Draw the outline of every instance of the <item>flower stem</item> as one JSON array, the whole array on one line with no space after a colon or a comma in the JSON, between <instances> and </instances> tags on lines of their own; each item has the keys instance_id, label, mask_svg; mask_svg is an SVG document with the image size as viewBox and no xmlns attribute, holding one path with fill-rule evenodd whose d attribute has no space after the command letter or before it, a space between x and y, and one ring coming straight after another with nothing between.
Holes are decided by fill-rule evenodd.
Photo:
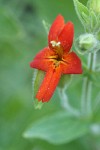
<instances>
[{"instance_id":1,"label":"flower stem","mask_svg":"<svg viewBox=\"0 0 100 150\"><path fill-rule=\"evenodd\" d=\"M58 91L59 89L58 93L59 93L60 100L61 98L61 103L62 107L66 109L71 115L78 117L80 116L80 112L76 109L74 108L69 104L68 97L66 94L64 89L60 89L59 87Z\"/></svg>"},{"instance_id":2,"label":"flower stem","mask_svg":"<svg viewBox=\"0 0 100 150\"><path fill-rule=\"evenodd\" d=\"M83 79L82 96L82 102L81 100L82 104L81 102L82 112L85 116L86 115L88 114L88 115L92 114L92 83L90 79L89 80L89 76L85 77ZM88 69L90 73L95 70L96 57L96 53L89 53L88 58Z\"/></svg>"}]
</instances>

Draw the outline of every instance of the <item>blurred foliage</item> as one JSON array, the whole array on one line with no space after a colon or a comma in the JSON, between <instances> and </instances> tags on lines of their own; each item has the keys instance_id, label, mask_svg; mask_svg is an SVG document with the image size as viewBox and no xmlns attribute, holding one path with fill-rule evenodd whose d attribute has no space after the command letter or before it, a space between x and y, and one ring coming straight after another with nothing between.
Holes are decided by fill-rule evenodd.
<instances>
[{"instance_id":1,"label":"blurred foliage","mask_svg":"<svg viewBox=\"0 0 100 150\"><path fill-rule=\"evenodd\" d=\"M55 114L54 115L49 117L47 116L40 120L35 123L33 123L29 129L25 132L23 136L27 138L40 138L45 140L53 144L61 144L68 143L68 142L73 140L81 136L82 136L88 132L89 124L79 119L74 118L69 115L71 114L67 114L65 110L64 112L60 112ZM44 127L45 123L46 125L44 129ZM52 124L53 122L53 126Z\"/></svg>"},{"instance_id":2,"label":"blurred foliage","mask_svg":"<svg viewBox=\"0 0 100 150\"><path fill-rule=\"evenodd\" d=\"M79 149L84 150L90 150L88 149L94 150L99 149L100 145L100 137L94 137L91 135L81 137L67 144L66 143L59 146L56 146L47 142L43 140L28 140L23 137L23 133L28 126L38 120L44 116L48 116L53 115L53 113L61 111L62 109L60 105L58 94L57 95L56 91L53 97L49 103L45 104L42 110L34 110L33 104L32 93L32 74L33 70L29 68L29 63L33 58L38 51L47 45L47 35L43 26L42 21L43 19L51 24L55 17L60 13L65 17L66 21L69 20L73 21L75 25L75 36L79 35L79 33L83 31L82 27L75 13L73 2L70 0L56 0L58 1L50 0L51 1L43 0L21 0L23 1L17 0L0 0L0 150L50 150L61 150L59 149L75 150ZM68 94L71 104L76 107L80 106L81 89L82 77L76 75L73 80L73 83L68 90ZM93 122L100 122L100 109L94 117ZM94 98L96 94L94 87ZM85 58L81 58L84 60L85 62ZM85 0L81 2L86 2Z\"/></svg>"}]
</instances>

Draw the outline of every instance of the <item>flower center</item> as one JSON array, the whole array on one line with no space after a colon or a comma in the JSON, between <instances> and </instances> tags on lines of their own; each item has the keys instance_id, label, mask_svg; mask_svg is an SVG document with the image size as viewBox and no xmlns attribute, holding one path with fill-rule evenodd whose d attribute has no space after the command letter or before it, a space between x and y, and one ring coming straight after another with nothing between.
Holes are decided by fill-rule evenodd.
<instances>
[{"instance_id":1,"label":"flower center","mask_svg":"<svg viewBox=\"0 0 100 150\"><path fill-rule=\"evenodd\" d=\"M53 62L54 68L57 68L63 60L62 61L63 53L63 48L59 40L58 42L55 41L51 41L50 43L52 47L52 50L55 51L55 55L52 57L51 55L51 59L54 63Z\"/></svg>"},{"instance_id":2,"label":"flower center","mask_svg":"<svg viewBox=\"0 0 100 150\"><path fill-rule=\"evenodd\" d=\"M61 61L63 53L63 50L60 42L58 41L59 42L53 41L50 42L54 51L55 51L57 55L57 59L55 60L60 61Z\"/></svg>"}]
</instances>

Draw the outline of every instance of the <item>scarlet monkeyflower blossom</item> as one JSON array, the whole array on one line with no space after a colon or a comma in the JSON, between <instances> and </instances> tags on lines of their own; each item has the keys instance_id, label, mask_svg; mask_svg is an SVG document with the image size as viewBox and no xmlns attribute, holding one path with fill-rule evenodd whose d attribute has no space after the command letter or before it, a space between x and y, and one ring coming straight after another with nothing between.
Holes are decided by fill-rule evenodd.
<instances>
[{"instance_id":1,"label":"scarlet monkeyflower blossom","mask_svg":"<svg viewBox=\"0 0 100 150\"><path fill-rule=\"evenodd\" d=\"M73 43L74 31L74 26L72 22L67 22L65 25L63 16L60 15L59 14L53 23L50 29L48 37L48 47L46 47L38 53L30 64L30 67L38 69L46 72L46 74L44 78L36 95L36 98L40 101L44 102L48 102L52 96L59 82L60 78L62 74L81 74L82 72L81 62L79 58L75 53L71 51L72 43Z\"/></svg>"}]
</instances>

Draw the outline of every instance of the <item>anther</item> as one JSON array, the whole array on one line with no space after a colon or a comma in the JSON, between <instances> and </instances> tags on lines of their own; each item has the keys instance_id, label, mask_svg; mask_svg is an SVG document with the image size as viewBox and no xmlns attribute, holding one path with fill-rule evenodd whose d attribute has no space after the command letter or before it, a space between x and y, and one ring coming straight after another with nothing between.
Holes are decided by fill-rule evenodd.
<instances>
[{"instance_id":1,"label":"anther","mask_svg":"<svg viewBox=\"0 0 100 150\"><path fill-rule=\"evenodd\" d=\"M59 42L53 41L49 42L52 44L52 47L59 47L61 43Z\"/></svg>"}]
</instances>

